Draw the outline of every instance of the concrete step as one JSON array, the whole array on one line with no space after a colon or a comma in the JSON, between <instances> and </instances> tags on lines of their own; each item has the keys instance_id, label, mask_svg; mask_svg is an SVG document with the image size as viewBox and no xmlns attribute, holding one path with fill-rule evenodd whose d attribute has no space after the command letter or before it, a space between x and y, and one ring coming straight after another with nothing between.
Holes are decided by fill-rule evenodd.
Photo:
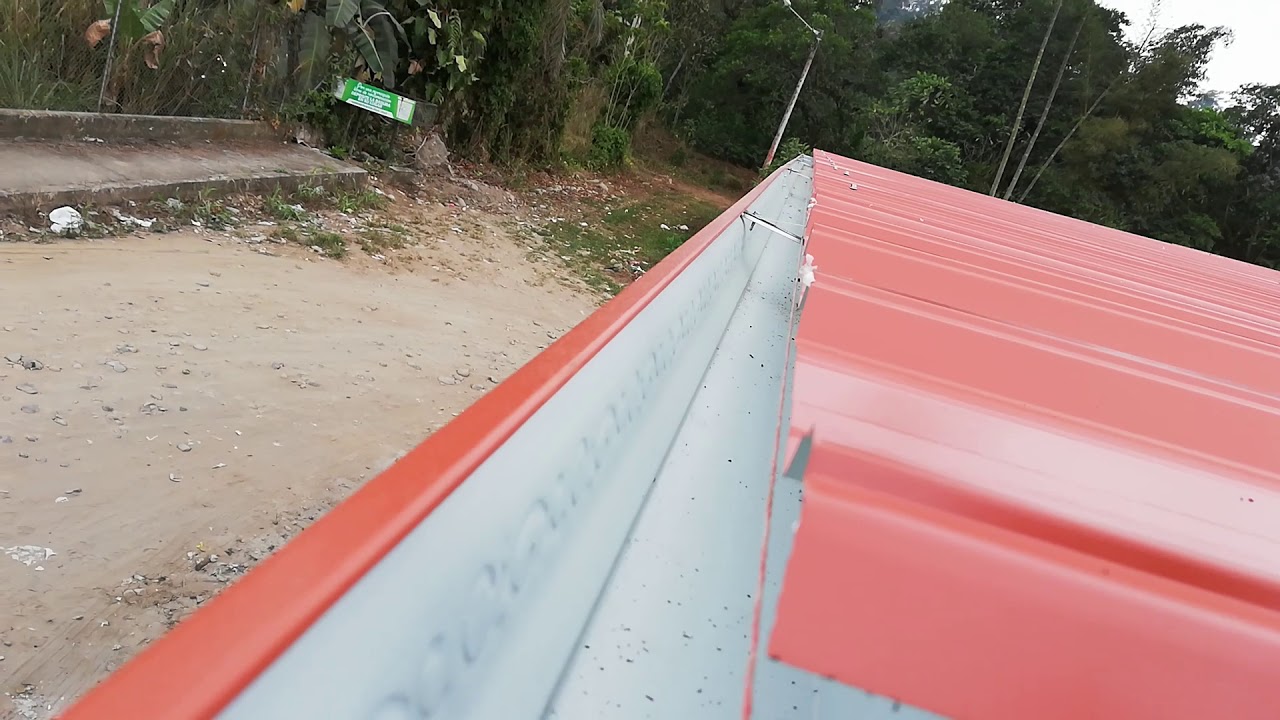
<instances>
[{"instance_id":1,"label":"concrete step","mask_svg":"<svg viewBox=\"0 0 1280 720\"><path fill-rule=\"evenodd\" d=\"M360 187L368 180L366 171L306 147L278 142L251 142L179 144L121 144L91 141L32 142L0 141L0 213L49 209L62 205L78 206L89 203L104 205L175 197L186 198L202 194L220 195L238 192L269 193L279 189L286 193L308 185L319 185L331 189Z\"/></svg>"}]
</instances>

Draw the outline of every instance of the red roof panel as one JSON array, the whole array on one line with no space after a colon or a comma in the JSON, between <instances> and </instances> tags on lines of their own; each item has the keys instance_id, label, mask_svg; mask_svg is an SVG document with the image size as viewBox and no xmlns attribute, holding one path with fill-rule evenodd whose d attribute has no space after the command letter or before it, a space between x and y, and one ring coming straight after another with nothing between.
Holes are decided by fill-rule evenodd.
<instances>
[{"instance_id":1,"label":"red roof panel","mask_svg":"<svg viewBox=\"0 0 1280 720\"><path fill-rule=\"evenodd\" d=\"M799 324L791 441L812 432L801 519L770 650L778 659L956 718L1095 717L1149 718L1273 717L1280 704L1280 452L1280 286L1275 272L1091 225L817 152L808 244L819 270Z\"/></svg>"}]
</instances>

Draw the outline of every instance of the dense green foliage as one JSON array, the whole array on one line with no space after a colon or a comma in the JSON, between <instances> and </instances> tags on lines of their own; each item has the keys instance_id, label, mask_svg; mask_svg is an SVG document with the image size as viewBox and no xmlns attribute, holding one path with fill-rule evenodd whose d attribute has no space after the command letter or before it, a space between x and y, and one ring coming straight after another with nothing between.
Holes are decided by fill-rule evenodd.
<instances>
[{"instance_id":1,"label":"dense green foliage","mask_svg":"<svg viewBox=\"0 0 1280 720\"><path fill-rule=\"evenodd\" d=\"M793 10L778 0L490 0L456 16L462 30L486 38L463 83L444 88L444 119L456 146L501 161L572 162L603 170L627 163L633 134L641 122L661 121L696 150L746 166L760 165L814 39L796 12L823 34L811 72L791 120L784 149L819 147L939 181L987 192L1084 219L1262 264L1280 265L1280 89L1266 85L1242 88L1222 104L1197 92L1212 51L1228 37L1226 29L1189 26L1127 42L1130 19L1091 0L792 0ZM434 3L405 0L393 4L409 13ZM402 71L420 54L415 46L400 59ZM446 67L449 59L439 53L423 67Z\"/></svg>"},{"instance_id":2,"label":"dense green foliage","mask_svg":"<svg viewBox=\"0 0 1280 720\"><path fill-rule=\"evenodd\" d=\"M997 193L1049 210L1258 263L1280 265L1280 169L1275 152L1280 135L1280 87L1259 85L1240 89L1223 108L1195 96L1212 51L1228 36L1224 29L1188 25L1135 44L1124 42L1128 19L1089 0L1065 0L1055 19L1056 0L886 0L882 1L794 0L795 9L825 35L788 133L807 144L984 193L991 188L1039 49L1046 48ZM704 53L668 99L670 120L699 150L744 164L760 162L813 38L780 2L728 2L704 28L714 51Z\"/></svg>"},{"instance_id":3,"label":"dense green foliage","mask_svg":"<svg viewBox=\"0 0 1280 720\"><path fill-rule=\"evenodd\" d=\"M1195 25L1155 33L1150 18L1127 18L1090 0L790 0L678 0L129 0L111 82L100 83L95 73L108 44L77 44L86 26L109 14L116 0L75 0L53 15L37 0L19 0L0 12L0 104L86 109L105 91L107 107L138 112L281 115L318 125L333 146L388 157L396 153L396 126L334 102L326 92L332 77L348 74L439 106L439 122L456 152L504 163L561 164L609 170L629 163L638 131L660 123L695 150L751 168L761 165L815 38L797 14L822 33L814 62L788 129L784 150L814 146L937 180L1134 232L1271 266L1280 266L1280 86L1248 86L1226 96L1200 92L1206 63L1229 32Z\"/></svg>"}]
</instances>

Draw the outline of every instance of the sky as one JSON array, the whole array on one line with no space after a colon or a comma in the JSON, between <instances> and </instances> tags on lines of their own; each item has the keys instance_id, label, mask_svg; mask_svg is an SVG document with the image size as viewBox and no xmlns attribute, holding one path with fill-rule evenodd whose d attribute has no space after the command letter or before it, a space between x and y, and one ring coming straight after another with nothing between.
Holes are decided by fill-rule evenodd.
<instances>
[{"instance_id":1,"label":"sky","mask_svg":"<svg viewBox=\"0 0 1280 720\"><path fill-rule=\"evenodd\" d=\"M1280 84L1280 63L1274 59L1277 54L1274 46L1280 41L1280 0L1163 0L1157 23L1158 30L1168 30L1179 26L1198 23L1207 26L1225 26L1233 31L1235 38L1231 46L1217 48L1209 67L1204 89L1231 92L1241 85L1252 83ZM1098 0L1099 4L1125 12L1131 21L1128 31L1131 37L1140 40L1146 29L1151 0Z\"/></svg>"}]
</instances>

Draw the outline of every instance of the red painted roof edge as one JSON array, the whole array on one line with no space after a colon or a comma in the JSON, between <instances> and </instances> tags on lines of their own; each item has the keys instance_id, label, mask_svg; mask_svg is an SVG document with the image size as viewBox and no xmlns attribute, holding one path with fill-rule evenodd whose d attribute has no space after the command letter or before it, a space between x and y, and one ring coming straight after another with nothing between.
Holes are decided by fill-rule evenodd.
<instances>
[{"instance_id":1,"label":"red painted roof edge","mask_svg":"<svg viewBox=\"0 0 1280 720\"><path fill-rule=\"evenodd\" d=\"M159 711L170 720L211 718L229 703L322 614L417 525L679 275L786 169L775 172L655 267L382 474L373 479L247 575L101 683L61 716L66 720L111 720Z\"/></svg>"}]
</instances>

